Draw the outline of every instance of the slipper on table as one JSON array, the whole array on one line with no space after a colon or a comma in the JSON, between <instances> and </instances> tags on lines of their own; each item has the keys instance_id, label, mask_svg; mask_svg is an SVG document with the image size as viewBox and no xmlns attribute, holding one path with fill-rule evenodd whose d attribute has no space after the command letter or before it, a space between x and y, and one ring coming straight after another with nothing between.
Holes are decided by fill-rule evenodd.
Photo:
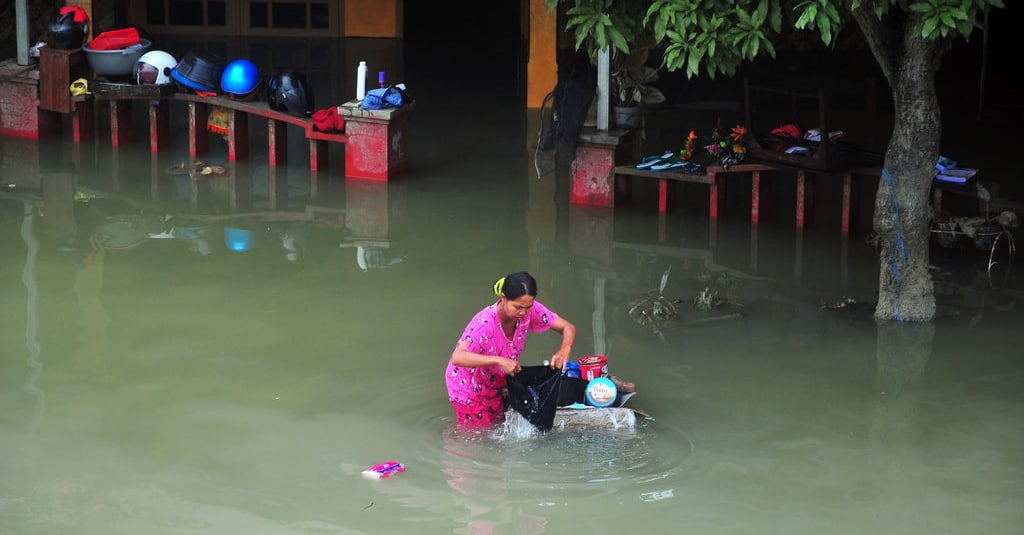
<instances>
[{"instance_id":1,"label":"slipper on table","mask_svg":"<svg viewBox=\"0 0 1024 535\"><path fill-rule=\"evenodd\" d=\"M669 159L673 158L674 154L670 151L668 151L658 156L647 156L643 157L640 163L636 165L636 169L647 169Z\"/></svg>"},{"instance_id":2,"label":"slipper on table","mask_svg":"<svg viewBox=\"0 0 1024 535\"><path fill-rule=\"evenodd\" d=\"M684 162L677 157L674 156L670 158L650 167L651 171L660 171L678 169L684 167Z\"/></svg>"}]
</instances>

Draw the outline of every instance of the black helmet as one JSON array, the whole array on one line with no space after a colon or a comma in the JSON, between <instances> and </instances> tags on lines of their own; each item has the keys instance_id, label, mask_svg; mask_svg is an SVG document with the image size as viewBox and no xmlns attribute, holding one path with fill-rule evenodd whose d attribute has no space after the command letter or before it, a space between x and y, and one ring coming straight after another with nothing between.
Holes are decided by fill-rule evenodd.
<instances>
[{"instance_id":1,"label":"black helmet","mask_svg":"<svg viewBox=\"0 0 1024 535\"><path fill-rule=\"evenodd\" d=\"M281 111L286 110L291 114L302 117L312 116L314 109L314 98L312 90L304 74L296 71L286 71L273 77L269 82L267 89L267 98L269 106L273 109Z\"/></svg>"},{"instance_id":2,"label":"black helmet","mask_svg":"<svg viewBox=\"0 0 1024 535\"><path fill-rule=\"evenodd\" d=\"M80 48L88 31L88 18L84 10L76 6L66 6L61 8L54 23L50 25L48 44L56 49L67 50Z\"/></svg>"},{"instance_id":3,"label":"black helmet","mask_svg":"<svg viewBox=\"0 0 1024 535\"><path fill-rule=\"evenodd\" d=\"M171 77L183 91L201 91L213 93L218 92L225 63L217 54L201 51L197 52L189 50L183 59L174 66L170 73Z\"/></svg>"}]
</instances>

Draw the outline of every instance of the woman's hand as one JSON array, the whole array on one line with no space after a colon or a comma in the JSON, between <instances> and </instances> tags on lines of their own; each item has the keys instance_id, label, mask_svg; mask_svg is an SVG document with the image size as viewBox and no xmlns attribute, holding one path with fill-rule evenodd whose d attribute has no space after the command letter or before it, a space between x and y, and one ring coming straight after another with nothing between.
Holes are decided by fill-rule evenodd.
<instances>
[{"instance_id":1,"label":"woman's hand","mask_svg":"<svg viewBox=\"0 0 1024 535\"><path fill-rule=\"evenodd\" d=\"M457 344L451 358L452 363L459 366L472 367L496 365L501 367L506 374L513 375L521 371L521 367L518 361L503 357L478 354L469 351L467 342L461 339Z\"/></svg>"},{"instance_id":2,"label":"woman's hand","mask_svg":"<svg viewBox=\"0 0 1024 535\"><path fill-rule=\"evenodd\" d=\"M502 357L497 357L498 363L500 365L507 375L514 375L518 373L522 370L521 366L518 361Z\"/></svg>"},{"instance_id":3,"label":"woman's hand","mask_svg":"<svg viewBox=\"0 0 1024 535\"><path fill-rule=\"evenodd\" d=\"M552 325L551 329L563 335L562 343L558 350L551 358L550 365L551 369L558 369L564 372L569 359L571 349L575 339L576 330L574 325L560 316Z\"/></svg>"}]
</instances>

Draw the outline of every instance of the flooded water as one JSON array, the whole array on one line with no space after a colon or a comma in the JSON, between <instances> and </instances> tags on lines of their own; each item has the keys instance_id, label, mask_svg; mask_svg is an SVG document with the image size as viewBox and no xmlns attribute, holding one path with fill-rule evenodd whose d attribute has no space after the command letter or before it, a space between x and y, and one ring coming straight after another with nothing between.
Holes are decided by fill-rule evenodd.
<instances>
[{"instance_id":1,"label":"flooded water","mask_svg":"<svg viewBox=\"0 0 1024 535\"><path fill-rule=\"evenodd\" d=\"M171 147L152 159L144 136L114 152L106 138L80 146L1 139L4 192L0 198L0 434L0 533L624 533L951 533L1018 534L1024 517L1024 378L1020 308L1013 306L1024 288L1000 249L990 271L985 253L935 251L942 317L925 326L877 327L870 317L879 261L862 224L846 239L838 230L839 195L828 181L819 181L814 224L800 232L793 228L791 184L779 180L761 226L751 227L739 192L725 215L710 225L702 189L684 190L682 205L659 221L653 184L634 184L633 200L609 210L570 205L567 173L544 173L531 148L539 122L515 103L514 84L494 88L488 99L444 100L444 81L430 82L407 68L419 99L410 127L410 172L388 183L345 179L339 147L332 147L331 168L311 178L302 139L291 139L289 165L270 170L253 120L253 156L248 162L227 163L224 143L215 137L207 161L229 166L229 178L194 180L165 171L188 156L180 128ZM529 433L508 429L477 435L456 432L441 373L467 319L491 301L495 278L528 269L540 283L539 299L578 326L574 357L607 354L611 372L638 384L628 405L644 413L634 429ZM680 312L657 330L639 325L628 312L636 299L655 296L665 270L671 270L663 294ZM524 364L539 364L558 347L557 335L536 334L527 345ZM408 470L379 482L360 476L365 467L398 459ZM716 306L708 313L691 304L707 288Z\"/></svg>"}]
</instances>

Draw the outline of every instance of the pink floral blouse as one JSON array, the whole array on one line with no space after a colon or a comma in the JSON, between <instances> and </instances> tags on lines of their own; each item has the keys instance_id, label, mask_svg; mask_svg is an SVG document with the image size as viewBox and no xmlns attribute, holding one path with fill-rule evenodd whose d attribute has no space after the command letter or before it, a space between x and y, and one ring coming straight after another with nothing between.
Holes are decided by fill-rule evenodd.
<instances>
[{"instance_id":1,"label":"pink floral blouse","mask_svg":"<svg viewBox=\"0 0 1024 535\"><path fill-rule=\"evenodd\" d=\"M530 313L517 322L511 339L507 338L501 328L496 302L476 314L466 327L459 341L466 340L468 351L485 355L505 357L514 360L518 360L525 346L528 332L541 332L549 329L559 316L535 300ZM461 402L470 399L486 400L500 396L502 390L506 385L506 377L501 367L497 365L474 367L455 366L450 360L445 375L449 398L452 402Z\"/></svg>"}]
</instances>

